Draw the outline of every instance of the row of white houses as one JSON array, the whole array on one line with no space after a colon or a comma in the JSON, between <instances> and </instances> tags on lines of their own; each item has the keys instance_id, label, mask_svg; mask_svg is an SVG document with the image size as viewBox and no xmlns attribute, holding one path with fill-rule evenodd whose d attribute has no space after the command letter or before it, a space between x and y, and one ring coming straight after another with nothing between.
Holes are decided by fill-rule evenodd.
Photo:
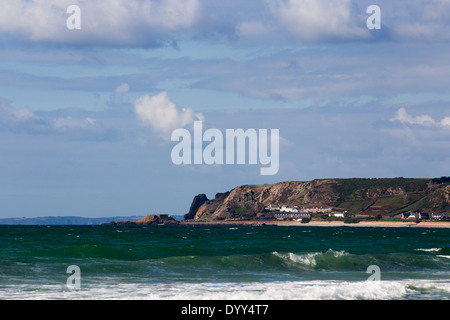
<instances>
[{"instance_id":1,"label":"row of white houses","mask_svg":"<svg viewBox=\"0 0 450 320\"><path fill-rule=\"evenodd\" d=\"M288 206L284 205L282 206L270 204L265 209L269 211L277 211L274 215L276 219L294 219L311 218L312 213L327 213L331 217L336 217L345 218L347 215L347 211L335 211L331 208L316 207L310 208L303 208L299 210L298 206Z\"/></svg>"},{"instance_id":2,"label":"row of white houses","mask_svg":"<svg viewBox=\"0 0 450 320\"><path fill-rule=\"evenodd\" d=\"M278 219L294 219L311 218L312 214L308 212L300 211L296 212L278 212L274 214L274 217ZM327 214L331 217L341 218L345 218L348 214L345 212L334 212Z\"/></svg>"},{"instance_id":3,"label":"row of white houses","mask_svg":"<svg viewBox=\"0 0 450 320\"><path fill-rule=\"evenodd\" d=\"M343 218L347 217L347 211L338 211L331 208L316 207L299 209L298 206L290 206L284 205L282 206L270 204L265 209L272 212L275 211L277 212L273 215L278 219L294 219L311 218L312 213L328 213L329 217ZM427 219L442 220L447 217L442 213L432 213L431 216L427 213L424 213L420 211L412 211L414 212L402 213L402 219L407 220L411 220L413 219L418 220Z\"/></svg>"},{"instance_id":4,"label":"row of white houses","mask_svg":"<svg viewBox=\"0 0 450 320\"><path fill-rule=\"evenodd\" d=\"M304 219L302 218L310 219L311 217L311 213L303 212L278 212L274 214L274 217L277 219Z\"/></svg>"},{"instance_id":5,"label":"row of white houses","mask_svg":"<svg viewBox=\"0 0 450 320\"><path fill-rule=\"evenodd\" d=\"M271 204L265 208L265 209L269 211L292 212L297 212L318 213L329 213L333 212L333 208L329 207L326 208L322 207L313 207L305 208L305 207L299 210L298 206L288 206L284 205L282 206Z\"/></svg>"}]
</instances>

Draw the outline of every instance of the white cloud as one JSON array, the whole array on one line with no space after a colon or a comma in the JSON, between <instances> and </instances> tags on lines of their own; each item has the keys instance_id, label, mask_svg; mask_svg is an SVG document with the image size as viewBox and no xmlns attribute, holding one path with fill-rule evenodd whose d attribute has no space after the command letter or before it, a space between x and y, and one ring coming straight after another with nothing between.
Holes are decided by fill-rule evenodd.
<instances>
[{"instance_id":1,"label":"white cloud","mask_svg":"<svg viewBox=\"0 0 450 320\"><path fill-rule=\"evenodd\" d=\"M38 118L32 111L27 108L20 108L14 109L16 108L10 108L8 111L8 115L10 116L12 120L20 122L23 122L33 120L37 120Z\"/></svg>"},{"instance_id":2,"label":"white cloud","mask_svg":"<svg viewBox=\"0 0 450 320\"><path fill-rule=\"evenodd\" d=\"M192 38L196 40L204 36L208 39L213 35L226 35L225 39L238 35L246 40L263 39L272 43L279 38L293 40L287 34L306 41L349 40L358 40L373 39L374 33L366 28L366 21L369 16L365 11L370 2L353 0L280 0L250 1L229 0L225 1L211 0L70 0L3 0L0 15L0 33L22 36L31 41L70 44L117 46L143 46L160 45L162 41ZM390 39L437 40L446 41L450 38L448 19L450 13L450 2L446 0L420 0L408 2L380 0L375 3L381 7L382 15L382 29L387 31L381 36ZM70 15L65 11L69 5L78 5L81 10L81 30L67 30L66 21Z\"/></svg>"},{"instance_id":3,"label":"white cloud","mask_svg":"<svg viewBox=\"0 0 450 320\"><path fill-rule=\"evenodd\" d=\"M398 121L404 124L412 125L431 126L435 126L450 127L450 117L444 117L441 121L436 121L430 116L425 114L423 115L413 116L407 113L406 108L400 108L396 113L395 117L390 120L394 122Z\"/></svg>"},{"instance_id":4,"label":"white cloud","mask_svg":"<svg viewBox=\"0 0 450 320\"><path fill-rule=\"evenodd\" d=\"M126 83L122 83L122 84L118 86L115 90L116 93L125 93L129 91L129 85Z\"/></svg>"},{"instance_id":5,"label":"white cloud","mask_svg":"<svg viewBox=\"0 0 450 320\"><path fill-rule=\"evenodd\" d=\"M0 120L1 120L8 123L9 122L19 123L37 120L40 118L34 114L30 109L26 108L14 108L10 106L7 102L0 100Z\"/></svg>"},{"instance_id":6,"label":"white cloud","mask_svg":"<svg viewBox=\"0 0 450 320\"><path fill-rule=\"evenodd\" d=\"M123 99L123 94L129 92L129 85L126 83L122 83L117 87L115 88L114 99L115 104L121 104Z\"/></svg>"},{"instance_id":7,"label":"white cloud","mask_svg":"<svg viewBox=\"0 0 450 320\"><path fill-rule=\"evenodd\" d=\"M362 21L364 21L353 8L351 0L336 0L332 1L326 0L267 0L267 3L272 13L283 27L292 34L303 39L316 41L319 40L332 38L343 39L362 39L369 38L370 34Z\"/></svg>"},{"instance_id":8,"label":"white cloud","mask_svg":"<svg viewBox=\"0 0 450 320\"><path fill-rule=\"evenodd\" d=\"M446 117L442 119L440 123L442 125L440 126L446 127L450 127L450 117Z\"/></svg>"},{"instance_id":9,"label":"white cloud","mask_svg":"<svg viewBox=\"0 0 450 320\"><path fill-rule=\"evenodd\" d=\"M63 118L58 118L51 121L52 126L55 130L62 131L74 129L86 129L94 125L95 125L96 120L88 117L83 119L75 119L71 117L65 117Z\"/></svg>"},{"instance_id":10,"label":"white cloud","mask_svg":"<svg viewBox=\"0 0 450 320\"><path fill-rule=\"evenodd\" d=\"M173 32L179 31L190 27L197 21L200 4L199 0L164 0L158 1L142 0L114 0L110 1L96 0L36 0L32 1L20 0L3 0L0 15L0 33L20 34L33 41L44 41L68 44L143 45L157 41ZM80 6L81 20L81 30L68 30L66 22L70 15L66 11L69 6L74 4Z\"/></svg>"},{"instance_id":11,"label":"white cloud","mask_svg":"<svg viewBox=\"0 0 450 320\"><path fill-rule=\"evenodd\" d=\"M396 116L392 119L390 120L395 121L399 121L404 124L417 125L434 125L435 121L428 115L426 115L412 116L407 113L405 108L401 108L396 112Z\"/></svg>"},{"instance_id":12,"label":"white cloud","mask_svg":"<svg viewBox=\"0 0 450 320\"><path fill-rule=\"evenodd\" d=\"M0 128L8 130L31 133L32 134L39 132L40 133L47 133L76 132L90 131L98 129L96 125L97 120L89 116L81 117L78 115L74 117L69 115L65 116L48 114L44 113L43 114L35 113L27 108L15 108L10 105L9 102L0 99Z\"/></svg>"},{"instance_id":13,"label":"white cloud","mask_svg":"<svg viewBox=\"0 0 450 320\"><path fill-rule=\"evenodd\" d=\"M176 129L192 123L196 120L204 120L202 113L196 113L190 108L179 108L169 97L167 92L162 92L154 96L145 95L138 98L135 102L135 113L139 120L141 120L144 124L152 127L155 132L162 134L165 138L169 139L171 132Z\"/></svg>"}]
</instances>

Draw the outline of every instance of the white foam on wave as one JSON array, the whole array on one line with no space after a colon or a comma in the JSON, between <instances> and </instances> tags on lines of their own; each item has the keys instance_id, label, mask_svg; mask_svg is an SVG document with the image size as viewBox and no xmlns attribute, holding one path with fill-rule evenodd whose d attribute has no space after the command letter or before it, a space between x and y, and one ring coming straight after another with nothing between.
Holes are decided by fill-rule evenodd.
<instances>
[{"instance_id":1,"label":"white foam on wave","mask_svg":"<svg viewBox=\"0 0 450 320\"><path fill-rule=\"evenodd\" d=\"M26 286L9 286L0 288L0 299L71 299L78 300L90 299L113 300L201 300L283 300L380 300L407 299L412 296L420 297L423 293L446 297L450 297L450 281L415 280L379 281L299 281L259 282L203 283L148 284L142 283L131 283L113 284L83 288L79 291L70 291L58 285L34 287Z\"/></svg>"},{"instance_id":2,"label":"white foam on wave","mask_svg":"<svg viewBox=\"0 0 450 320\"><path fill-rule=\"evenodd\" d=\"M432 252L438 252L443 248L420 248L416 249L413 250L417 251Z\"/></svg>"},{"instance_id":3,"label":"white foam on wave","mask_svg":"<svg viewBox=\"0 0 450 320\"><path fill-rule=\"evenodd\" d=\"M314 268L317 264L317 258L327 256L334 258L339 258L349 254L344 251L345 250L339 251L335 251L331 249L325 252L313 252L297 254L289 252L290 253L283 253L273 252L272 254L281 259L287 262L291 262L302 265L307 268Z\"/></svg>"}]
</instances>

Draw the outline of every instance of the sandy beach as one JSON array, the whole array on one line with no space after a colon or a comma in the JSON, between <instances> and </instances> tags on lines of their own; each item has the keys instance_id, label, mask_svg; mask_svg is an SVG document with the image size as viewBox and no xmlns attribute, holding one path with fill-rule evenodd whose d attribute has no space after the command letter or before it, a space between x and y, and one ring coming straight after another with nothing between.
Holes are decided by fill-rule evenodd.
<instances>
[{"instance_id":1,"label":"sandy beach","mask_svg":"<svg viewBox=\"0 0 450 320\"><path fill-rule=\"evenodd\" d=\"M309 226L332 227L339 227L343 226L348 227L400 227L423 228L450 228L450 222L428 221L423 221L419 223L407 221L361 221L358 223L345 223L342 221L311 221L308 223L301 223L300 221L268 220L264 221L260 220L254 220L244 221L231 220L227 221L183 221L182 224L191 225L250 225L259 226L263 225L282 226Z\"/></svg>"}]
</instances>

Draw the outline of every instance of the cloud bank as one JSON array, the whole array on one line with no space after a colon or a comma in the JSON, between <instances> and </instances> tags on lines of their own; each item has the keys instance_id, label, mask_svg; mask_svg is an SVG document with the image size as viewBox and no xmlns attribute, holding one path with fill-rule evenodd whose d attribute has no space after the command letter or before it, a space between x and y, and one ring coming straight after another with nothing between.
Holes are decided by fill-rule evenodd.
<instances>
[{"instance_id":1,"label":"cloud bank","mask_svg":"<svg viewBox=\"0 0 450 320\"><path fill-rule=\"evenodd\" d=\"M88 112L81 112L81 115L71 115L70 112L50 115L40 115L26 107L20 108L12 107L10 103L0 98L0 131L22 132L32 134L52 134L69 133L92 132L92 136L99 133L100 127L96 125L97 120L87 115Z\"/></svg>"},{"instance_id":2,"label":"cloud bank","mask_svg":"<svg viewBox=\"0 0 450 320\"><path fill-rule=\"evenodd\" d=\"M37 0L33 1L19 0L4 0L2 4L2 9L0 13L0 33L20 35L34 42L48 42L70 44L115 46L116 45L132 46L139 45L150 46L174 36L174 32L178 32L188 29L194 25L197 20L200 7L200 0L163 0L159 1L119 0L108 1L98 0ZM67 28L67 21L70 16L67 12L67 8L72 5L77 5L80 9L81 29L73 31Z\"/></svg>"},{"instance_id":3,"label":"cloud bank","mask_svg":"<svg viewBox=\"0 0 450 320\"><path fill-rule=\"evenodd\" d=\"M0 15L0 36L10 35L14 38L19 37L32 42L47 42L61 44L96 46L154 47L184 39L207 40L227 39L234 41L240 38L262 41L271 44L275 41L311 41L315 42L328 41L364 41L380 37L366 28L366 21L369 15L365 12L370 3L353 0L269 0L253 2L234 0L225 1L211 0L116 0L109 1L97 0L3 0ZM387 41L409 40L418 41L448 41L450 37L448 18L450 14L450 3L445 0L392 1L380 0L376 2L381 8L383 30L389 30L380 36ZM71 5L78 5L81 11L81 30L68 30L66 23L69 16L66 10Z\"/></svg>"},{"instance_id":4,"label":"cloud bank","mask_svg":"<svg viewBox=\"0 0 450 320\"><path fill-rule=\"evenodd\" d=\"M365 39L370 38L370 34L365 27L363 16L355 10L351 0L337 0L333 1L321 0L267 0L268 5L272 14L275 18L278 24L285 28L290 33L302 39L316 41L326 39Z\"/></svg>"}]
</instances>

